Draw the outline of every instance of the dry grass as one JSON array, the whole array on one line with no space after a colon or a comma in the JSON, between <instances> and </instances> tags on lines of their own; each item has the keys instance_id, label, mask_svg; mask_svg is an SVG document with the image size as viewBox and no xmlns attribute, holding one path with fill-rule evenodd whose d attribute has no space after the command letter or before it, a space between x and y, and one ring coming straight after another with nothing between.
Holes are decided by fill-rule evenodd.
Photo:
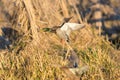
<instances>
[{"instance_id":1,"label":"dry grass","mask_svg":"<svg viewBox=\"0 0 120 80\"><path fill-rule=\"evenodd\" d=\"M12 27L16 29L21 35L22 32L22 38L21 36L15 41L11 51L3 51L0 55L0 80L70 80L74 80L59 67L61 67L67 65L68 61L67 60L63 60L63 56L59 55L64 53L62 51L62 46L60 43L59 39L55 34L51 34L40 31L40 28L46 27L50 27L54 25L59 25L64 17L74 16L71 22L81 22L81 16L79 15L75 5L77 2L77 0L75 0L74 5L72 1L72 0L66 1L68 0L29 0L32 1L26 0L16 0L14 7L15 6L14 12L11 19ZM82 80L119 80L120 78L120 65L119 63L115 61L114 57L110 56L117 52L118 52L111 47L111 43L103 38L103 37L98 36L95 29L90 27L92 26L88 24L87 24L85 28L80 31L76 31L72 33L71 38L71 45L75 50L80 59L80 62L79 66L87 65L90 66L90 70L82 77ZM38 26L39 28L36 27ZM37 41L37 46L36 44Z\"/></svg>"}]
</instances>

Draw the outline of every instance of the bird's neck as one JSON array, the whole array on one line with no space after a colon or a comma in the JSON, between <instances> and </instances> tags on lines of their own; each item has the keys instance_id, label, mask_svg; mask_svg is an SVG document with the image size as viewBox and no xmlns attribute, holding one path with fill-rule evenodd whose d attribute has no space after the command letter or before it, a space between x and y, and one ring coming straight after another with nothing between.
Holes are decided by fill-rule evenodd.
<instances>
[{"instance_id":1,"label":"bird's neck","mask_svg":"<svg viewBox=\"0 0 120 80\"><path fill-rule=\"evenodd\" d=\"M60 28L62 26L54 26L56 27L51 28L51 32L56 33L56 30Z\"/></svg>"}]
</instances>

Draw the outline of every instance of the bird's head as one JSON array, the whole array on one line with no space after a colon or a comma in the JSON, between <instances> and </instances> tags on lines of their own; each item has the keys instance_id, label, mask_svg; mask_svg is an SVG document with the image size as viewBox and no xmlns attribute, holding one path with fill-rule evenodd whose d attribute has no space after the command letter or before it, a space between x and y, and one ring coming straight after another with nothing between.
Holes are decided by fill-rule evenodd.
<instances>
[{"instance_id":1,"label":"bird's head","mask_svg":"<svg viewBox=\"0 0 120 80\"><path fill-rule=\"evenodd\" d=\"M62 27L64 24L70 20L71 20L72 17L68 17L70 18L65 18L63 19L63 23L62 24L58 26L54 26L51 28L42 28L42 31L47 32L51 32L56 33L56 31L57 29Z\"/></svg>"},{"instance_id":2,"label":"bird's head","mask_svg":"<svg viewBox=\"0 0 120 80\"><path fill-rule=\"evenodd\" d=\"M45 32L49 32L56 33L56 31L59 27L60 26L55 26L51 28L43 28L41 29Z\"/></svg>"},{"instance_id":3,"label":"bird's head","mask_svg":"<svg viewBox=\"0 0 120 80\"><path fill-rule=\"evenodd\" d=\"M51 28L42 28L42 31L47 32L51 32Z\"/></svg>"}]
</instances>

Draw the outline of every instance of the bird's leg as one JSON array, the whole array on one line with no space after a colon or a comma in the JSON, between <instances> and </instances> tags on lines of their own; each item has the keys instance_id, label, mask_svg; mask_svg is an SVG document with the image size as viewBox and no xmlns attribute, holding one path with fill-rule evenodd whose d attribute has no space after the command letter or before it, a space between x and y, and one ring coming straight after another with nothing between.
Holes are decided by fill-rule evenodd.
<instances>
[{"instance_id":1,"label":"bird's leg","mask_svg":"<svg viewBox=\"0 0 120 80\"><path fill-rule=\"evenodd\" d=\"M64 51L65 45L65 43L63 39L61 39L62 47L63 52Z\"/></svg>"}]
</instances>

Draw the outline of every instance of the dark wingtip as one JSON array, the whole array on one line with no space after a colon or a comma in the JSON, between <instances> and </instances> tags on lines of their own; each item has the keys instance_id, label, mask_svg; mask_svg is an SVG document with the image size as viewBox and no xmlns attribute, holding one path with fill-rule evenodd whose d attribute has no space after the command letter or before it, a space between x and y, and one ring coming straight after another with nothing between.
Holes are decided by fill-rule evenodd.
<instances>
[{"instance_id":1,"label":"dark wingtip","mask_svg":"<svg viewBox=\"0 0 120 80\"><path fill-rule=\"evenodd\" d=\"M73 16L72 17L64 18L62 24L59 26L63 26L63 25L71 20Z\"/></svg>"},{"instance_id":2,"label":"dark wingtip","mask_svg":"<svg viewBox=\"0 0 120 80\"><path fill-rule=\"evenodd\" d=\"M72 19L72 15L71 17L65 18L64 17L64 22L68 22Z\"/></svg>"}]
</instances>

